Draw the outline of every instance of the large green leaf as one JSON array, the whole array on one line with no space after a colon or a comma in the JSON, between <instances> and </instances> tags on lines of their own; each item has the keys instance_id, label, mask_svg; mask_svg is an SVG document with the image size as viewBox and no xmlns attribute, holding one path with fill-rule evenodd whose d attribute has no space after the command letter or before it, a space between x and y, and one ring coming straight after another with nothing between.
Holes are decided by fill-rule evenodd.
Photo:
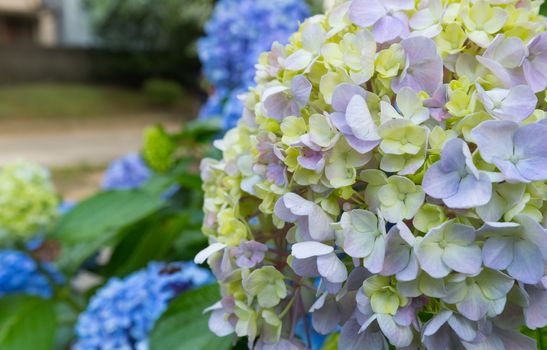
<instances>
[{"instance_id":1,"label":"large green leaf","mask_svg":"<svg viewBox=\"0 0 547 350\"><path fill-rule=\"evenodd\" d=\"M547 3L544 3L541 8L541 9L540 13L545 16L547 16Z\"/></svg>"},{"instance_id":2,"label":"large green leaf","mask_svg":"<svg viewBox=\"0 0 547 350\"><path fill-rule=\"evenodd\" d=\"M164 260L166 255L173 249L174 242L184 233L188 226L190 221L190 213L185 212L173 214L167 213L160 211L135 225L131 226L123 239L117 246L105 271L109 275L124 276L147 265L150 261L159 260ZM198 252L193 252L194 256Z\"/></svg>"},{"instance_id":3,"label":"large green leaf","mask_svg":"<svg viewBox=\"0 0 547 350\"><path fill-rule=\"evenodd\" d=\"M52 301L34 297L14 296L16 297L7 297L0 299L0 349L5 350L21 350L25 349L40 350L51 350L54 345L55 335L57 326L54 305Z\"/></svg>"},{"instance_id":4,"label":"large green leaf","mask_svg":"<svg viewBox=\"0 0 547 350\"><path fill-rule=\"evenodd\" d=\"M135 190L128 191L113 191L100 193L82 202L63 217L53 236L61 242L62 248L59 264L65 271L73 271L78 268L80 264L92 254L96 252L100 247L122 238L123 229L140 221L159 209L164 205L164 201L157 197L143 191Z\"/></svg>"},{"instance_id":5,"label":"large green leaf","mask_svg":"<svg viewBox=\"0 0 547 350\"><path fill-rule=\"evenodd\" d=\"M221 350L230 349L233 338L229 337L219 338L208 330L208 321L209 315L202 313L204 309L218 301L220 298L218 285L211 285L184 293L172 301L168 309L158 321L151 335L150 344L151 350L186 350L190 349L195 350Z\"/></svg>"}]
</instances>

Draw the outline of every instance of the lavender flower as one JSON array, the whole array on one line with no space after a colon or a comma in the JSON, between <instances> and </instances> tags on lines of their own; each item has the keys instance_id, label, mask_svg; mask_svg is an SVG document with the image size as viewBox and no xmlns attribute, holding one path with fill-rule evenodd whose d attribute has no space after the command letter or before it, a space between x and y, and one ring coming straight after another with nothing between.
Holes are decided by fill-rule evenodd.
<instances>
[{"instance_id":1,"label":"lavender flower","mask_svg":"<svg viewBox=\"0 0 547 350\"><path fill-rule=\"evenodd\" d=\"M152 173L140 155L136 154L129 154L112 162L106 171L103 178L103 188L107 190L120 190L137 188L141 186L148 180Z\"/></svg>"}]
</instances>

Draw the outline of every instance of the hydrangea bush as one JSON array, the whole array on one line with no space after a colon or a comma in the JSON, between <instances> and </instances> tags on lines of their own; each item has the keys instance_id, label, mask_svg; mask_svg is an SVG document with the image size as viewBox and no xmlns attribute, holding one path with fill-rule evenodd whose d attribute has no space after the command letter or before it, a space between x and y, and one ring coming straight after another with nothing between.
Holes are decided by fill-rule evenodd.
<instances>
[{"instance_id":1,"label":"hydrangea bush","mask_svg":"<svg viewBox=\"0 0 547 350\"><path fill-rule=\"evenodd\" d=\"M5 237L26 239L40 232L48 229L58 216L59 199L54 189L48 170L38 165L22 161L18 161L7 165L0 170L0 238Z\"/></svg>"},{"instance_id":2,"label":"hydrangea bush","mask_svg":"<svg viewBox=\"0 0 547 350\"><path fill-rule=\"evenodd\" d=\"M518 332L523 325L533 330L547 325L547 234L546 230L547 130L545 91L547 84L547 39L545 18L538 14L542 1L527 0L425 1L403 0L354 0L341 3L326 14L307 19L285 47L275 43L270 52L261 54L255 77L256 85L247 92L242 120L215 145L224 153L221 161L206 159L202 164L205 197L203 230L211 244L196 257L197 263L207 260L220 284L223 299L211 308L210 329L220 336L231 334L247 338L249 348L299 349L307 340L295 337L294 326L311 312L311 328L324 335L339 332L339 349L508 349L535 349L535 341Z\"/></svg>"},{"instance_id":3,"label":"hydrangea bush","mask_svg":"<svg viewBox=\"0 0 547 350\"><path fill-rule=\"evenodd\" d=\"M50 298L53 293L53 288L51 284L53 282L60 285L64 282L64 278L52 264L46 263L41 264L26 254L22 252L14 250L0 250L0 298L13 294L21 294L32 295L44 298Z\"/></svg>"},{"instance_id":4,"label":"hydrangea bush","mask_svg":"<svg viewBox=\"0 0 547 350\"><path fill-rule=\"evenodd\" d=\"M124 279L113 278L92 297L86 311L80 315L76 328L78 340L73 349L78 350L129 349L142 350L148 349L148 342L149 334L157 320L166 309L170 301L184 291L211 283L213 279L209 271L198 267L192 263L152 263L145 269L134 273Z\"/></svg>"},{"instance_id":5,"label":"hydrangea bush","mask_svg":"<svg viewBox=\"0 0 547 350\"><path fill-rule=\"evenodd\" d=\"M260 53L270 48L274 41L286 42L288 38L298 27L298 23L309 15L309 10L305 0L282 0L278 1L262 0L220 0L215 7L212 17L205 26L206 36L198 42L198 53L204 68L205 77L214 88L214 92L201 112L202 117L221 116L227 128L234 127L241 114L244 107L237 97L253 83L254 67Z\"/></svg>"}]
</instances>

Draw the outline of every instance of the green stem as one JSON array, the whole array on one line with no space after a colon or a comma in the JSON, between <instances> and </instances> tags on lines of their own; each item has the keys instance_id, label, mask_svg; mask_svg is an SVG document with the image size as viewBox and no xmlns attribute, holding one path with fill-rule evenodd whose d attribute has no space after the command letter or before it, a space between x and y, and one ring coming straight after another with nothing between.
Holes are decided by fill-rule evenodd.
<instances>
[{"instance_id":1,"label":"green stem","mask_svg":"<svg viewBox=\"0 0 547 350\"><path fill-rule=\"evenodd\" d=\"M538 328L536 330L537 335L538 347L540 349L544 349L543 339L542 334L542 329Z\"/></svg>"}]
</instances>

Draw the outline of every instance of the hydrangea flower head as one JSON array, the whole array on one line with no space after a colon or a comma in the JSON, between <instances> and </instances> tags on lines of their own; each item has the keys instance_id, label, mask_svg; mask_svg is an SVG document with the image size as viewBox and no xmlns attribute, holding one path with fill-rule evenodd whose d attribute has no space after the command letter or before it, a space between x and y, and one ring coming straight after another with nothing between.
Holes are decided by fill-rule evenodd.
<instances>
[{"instance_id":1,"label":"hydrangea flower head","mask_svg":"<svg viewBox=\"0 0 547 350\"><path fill-rule=\"evenodd\" d=\"M58 272L54 266L48 263L41 263L41 267L38 267L40 263L30 257L26 254L15 250L2 250L0 253L0 297L12 294L23 294L32 295L44 298L50 298L53 293L53 287L44 272L53 278L56 283L61 284L64 280L63 276Z\"/></svg>"},{"instance_id":2,"label":"hydrangea flower head","mask_svg":"<svg viewBox=\"0 0 547 350\"><path fill-rule=\"evenodd\" d=\"M339 332L339 349L535 349L534 340L518 332L523 325L533 329L547 326L547 290L547 128L544 65L547 61L544 43L547 22L539 14L538 1L351 0L336 5L325 15L315 16L305 21L286 46L274 46L272 52L261 55L256 74L256 84L243 98L245 107L238 125L215 145L224 153L221 160L205 159L202 164L205 197L203 230L211 244L195 258L199 263L207 260L221 285L222 299L212 310L209 327L219 335L235 334L247 338L249 348L310 349L309 335L294 332L293 326L311 318L313 331L326 335Z\"/></svg>"},{"instance_id":3,"label":"hydrangea flower head","mask_svg":"<svg viewBox=\"0 0 547 350\"><path fill-rule=\"evenodd\" d=\"M136 154L130 154L113 161L109 165L103 176L103 188L107 190L112 190L116 189L118 190L138 188L146 181L148 180L151 175L151 171L140 155Z\"/></svg>"},{"instance_id":4,"label":"hydrangea flower head","mask_svg":"<svg viewBox=\"0 0 547 350\"><path fill-rule=\"evenodd\" d=\"M148 267L124 278L113 278L93 296L86 311L80 315L76 328L78 340L73 349L81 350L122 349L136 349L143 350L148 349L148 341L149 333L157 320L166 309L170 301L184 291L213 282L211 274L206 270L198 267L192 263L151 263Z\"/></svg>"},{"instance_id":5,"label":"hydrangea flower head","mask_svg":"<svg viewBox=\"0 0 547 350\"><path fill-rule=\"evenodd\" d=\"M18 161L7 165L0 170L0 236L9 236L21 238L26 238L46 230L50 227L58 216L59 199L56 193L48 170L38 165L21 161Z\"/></svg>"},{"instance_id":6,"label":"hydrangea flower head","mask_svg":"<svg viewBox=\"0 0 547 350\"><path fill-rule=\"evenodd\" d=\"M253 84L255 65L260 55L264 51L269 50L274 42L287 43L288 38L298 27L298 23L306 18L309 14L308 6L304 0L283 0L274 2L267 0L222 0L217 2L212 17L206 25L206 36L198 42L198 53L204 68L205 77L215 90L200 113L201 117L221 117L227 129L235 126L243 111L243 104L237 97Z\"/></svg>"}]
</instances>

